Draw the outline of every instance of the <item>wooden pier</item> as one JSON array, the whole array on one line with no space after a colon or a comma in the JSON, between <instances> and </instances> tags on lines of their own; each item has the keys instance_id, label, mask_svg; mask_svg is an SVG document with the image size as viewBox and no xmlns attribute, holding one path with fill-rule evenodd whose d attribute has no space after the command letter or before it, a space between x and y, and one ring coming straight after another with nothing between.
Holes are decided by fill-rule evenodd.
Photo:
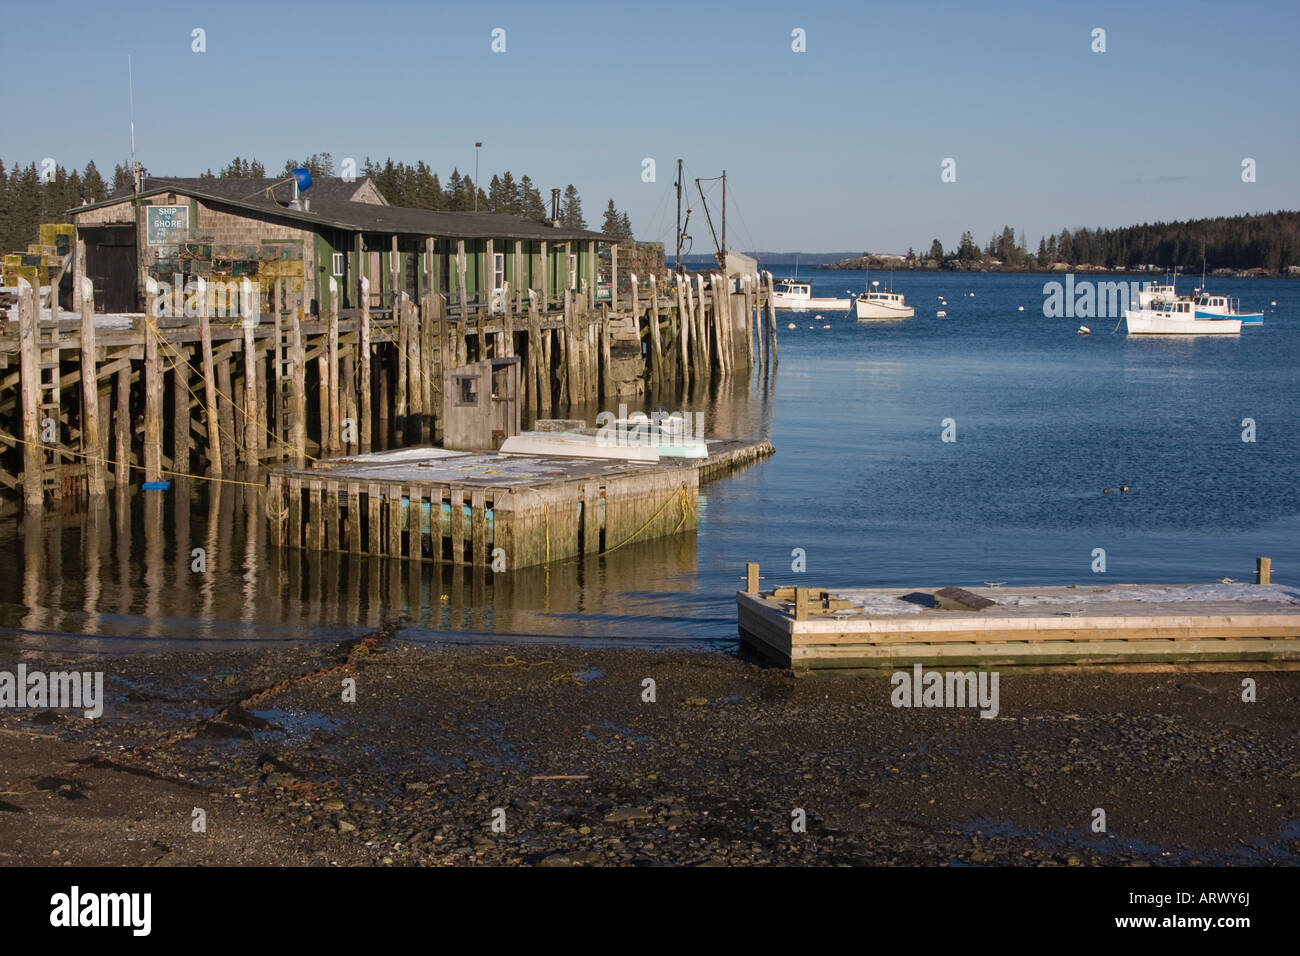
<instances>
[{"instance_id":1,"label":"wooden pier","mask_svg":"<svg viewBox=\"0 0 1300 956\"><path fill-rule=\"evenodd\" d=\"M80 310L40 322L42 305L32 284L20 279L16 322L0 322L0 487L21 494L28 507L65 497L104 495L109 487L182 476L221 478L241 469L434 442L441 438L443 368L488 358L520 356L525 415L547 417L560 410L660 389L690 390L777 361L771 274L733 280L703 275L616 282L611 303L599 302L585 278L576 290L511 290L489 302L473 302L463 294L450 307L444 294L430 293L415 301L399 292L388 309L334 307L311 316L304 295L283 282L256 293L263 308L251 319L222 315L201 284L191 292L198 317L159 318L152 288L145 313L108 320L96 314L88 281L79 277ZM371 300L363 278L361 302Z\"/></svg>"},{"instance_id":2,"label":"wooden pier","mask_svg":"<svg viewBox=\"0 0 1300 956\"><path fill-rule=\"evenodd\" d=\"M1265 583L1238 585L1135 585L946 589L833 589L782 587L760 592L757 564L748 566L746 591L736 592L740 637L767 657L794 669L891 667L916 664L973 666L1226 661L1300 661L1300 589Z\"/></svg>"},{"instance_id":3,"label":"wooden pier","mask_svg":"<svg viewBox=\"0 0 1300 956\"><path fill-rule=\"evenodd\" d=\"M757 442L712 441L708 459L667 459L656 464L608 460L467 453L422 448L318 462L311 468L276 471L269 476L267 507L271 542L282 547L481 567L503 572L583 555L608 554L630 544L695 530L698 520L698 490L704 474L715 476L772 453L772 445L765 439Z\"/></svg>"}]
</instances>

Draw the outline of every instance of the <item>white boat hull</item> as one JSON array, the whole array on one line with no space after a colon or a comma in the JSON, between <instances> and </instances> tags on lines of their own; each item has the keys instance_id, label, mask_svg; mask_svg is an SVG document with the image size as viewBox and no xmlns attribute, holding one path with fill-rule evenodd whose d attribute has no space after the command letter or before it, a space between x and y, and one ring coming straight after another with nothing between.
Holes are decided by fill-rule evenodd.
<instances>
[{"instance_id":1,"label":"white boat hull","mask_svg":"<svg viewBox=\"0 0 1300 956\"><path fill-rule=\"evenodd\" d=\"M1226 334L1240 334L1242 322L1238 319L1208 319L1173 317L1169 312L1150 310L1125 310L1126 327L1128 334L1183 335Z\"/></svg>"},{"instance_id":2,"label":"white boat hull","mask_svg":"<svg viewBox=\"0 0 1300 956\"><path fill-rule=\"evenodd\" d=\"M876 302L864 302L859 299L856 303L856 315L859 320L899 320L914 317L915 312L914 308L906 305L897 306Z\"/></svg>"},{"instance_id":3,"label":"white boat hull","mask_svg":"<svg viewBox=\"0 0 1300 956\"><path fill-rule=\"evenodd\" d=\"M777 309L796 311L814 311L819 310L834 311L838 310L843 311L847 310L851 304L849 299L791 297L777 292L772 295L773 306Z\"/></svg>"},{"instance_id":4,"label":"white boat hull","mask_svg":"<svg viewBox=\"0 0 1300 956\"><path fill-rule=\"evenodd\" d=\"M653 445L621 445L603 442L592 436L562 433L524 432L506 439L500 449L500 454L551 457L567 457L622 460L637 462L654 463L660 461L660 454Z\"/></svg>"}]
</instances>

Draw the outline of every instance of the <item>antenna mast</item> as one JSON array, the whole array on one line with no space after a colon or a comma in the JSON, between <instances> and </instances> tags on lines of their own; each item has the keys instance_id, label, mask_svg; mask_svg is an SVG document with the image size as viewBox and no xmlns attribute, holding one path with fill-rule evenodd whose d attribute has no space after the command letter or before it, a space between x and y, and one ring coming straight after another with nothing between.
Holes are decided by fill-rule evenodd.
<instances>
[{"instance_id":1,"label":"antenna mast","mask_svg":"<svg viewBox=\"0 0 1300 956\"><path fill-rule=\"evenodd\" d=\"M134 115L133 80L133 71L132 56L128 53L129 117L132 189L134 193L139 193L141 184L139 180L138 167L135 156Z\"/></svg>"}]
</instances>

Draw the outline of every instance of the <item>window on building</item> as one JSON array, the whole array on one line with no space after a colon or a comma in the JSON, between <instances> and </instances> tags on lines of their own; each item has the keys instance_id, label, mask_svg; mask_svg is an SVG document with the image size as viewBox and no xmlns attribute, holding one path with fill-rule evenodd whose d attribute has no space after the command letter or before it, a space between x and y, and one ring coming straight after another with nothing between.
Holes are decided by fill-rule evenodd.
<instances>
[{"instance_id":1,"label":"window on building","mask_svg":"<svg viewBox=\"0 0 1300 956\"><path fill-rule=\"evenodd\" d=\"M342 277L344 274L344 269L345 257L343 253L335 252L332 256L332 275L335 277Z\"/></svg>"},{"instance_id":2,"label":"window on building","mask_svg":"<svg viewBox=\"0 0 1300 956\"><path fill-rule=\"evenodd\" d=\"M474 406L478 404L478 376L458 376L456 391L458 405L467 406Z\"/></svg>"}]
</instances>

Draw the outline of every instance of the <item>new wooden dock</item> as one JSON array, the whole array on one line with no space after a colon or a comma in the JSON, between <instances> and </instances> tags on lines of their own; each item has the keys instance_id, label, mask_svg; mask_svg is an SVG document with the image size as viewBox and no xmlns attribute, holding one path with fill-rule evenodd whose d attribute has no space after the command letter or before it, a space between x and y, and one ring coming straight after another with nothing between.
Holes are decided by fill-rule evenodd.
<instances>
[{"instance_id":1,"label":"new wooden dock","mask_svg":"<svg viewBox=\"0 0 1300 956\"><path fill-rule=\"evenodd\" d=\"M772 453L772 445L766 441L710 440L708 459L667 459L656 464L606 460L456 452L435 448L420 448L318 462L312 468L276 470L268 478L267 508L271 542L281 546L480 567L506 571L586 554L606 554L633 543L696 529L700 482Z\"/></svg>"},{"instance_id":2,"label":"new wooden dock","mask_svg":"<svg viewBox=\"0 0 1300 956\"><path fill-rule=\"evenodd\" d=\"M1225 661L1300 661L1300 588L1268 584L1132 585L939 589L959 593L955 602L928 588L831 589L782 587L760 592L756 565L750 565L746 591L737 593L739 636L766 656L793 669L888 667L917 664L970 666Z\"/></svg>"}]
</instances>

